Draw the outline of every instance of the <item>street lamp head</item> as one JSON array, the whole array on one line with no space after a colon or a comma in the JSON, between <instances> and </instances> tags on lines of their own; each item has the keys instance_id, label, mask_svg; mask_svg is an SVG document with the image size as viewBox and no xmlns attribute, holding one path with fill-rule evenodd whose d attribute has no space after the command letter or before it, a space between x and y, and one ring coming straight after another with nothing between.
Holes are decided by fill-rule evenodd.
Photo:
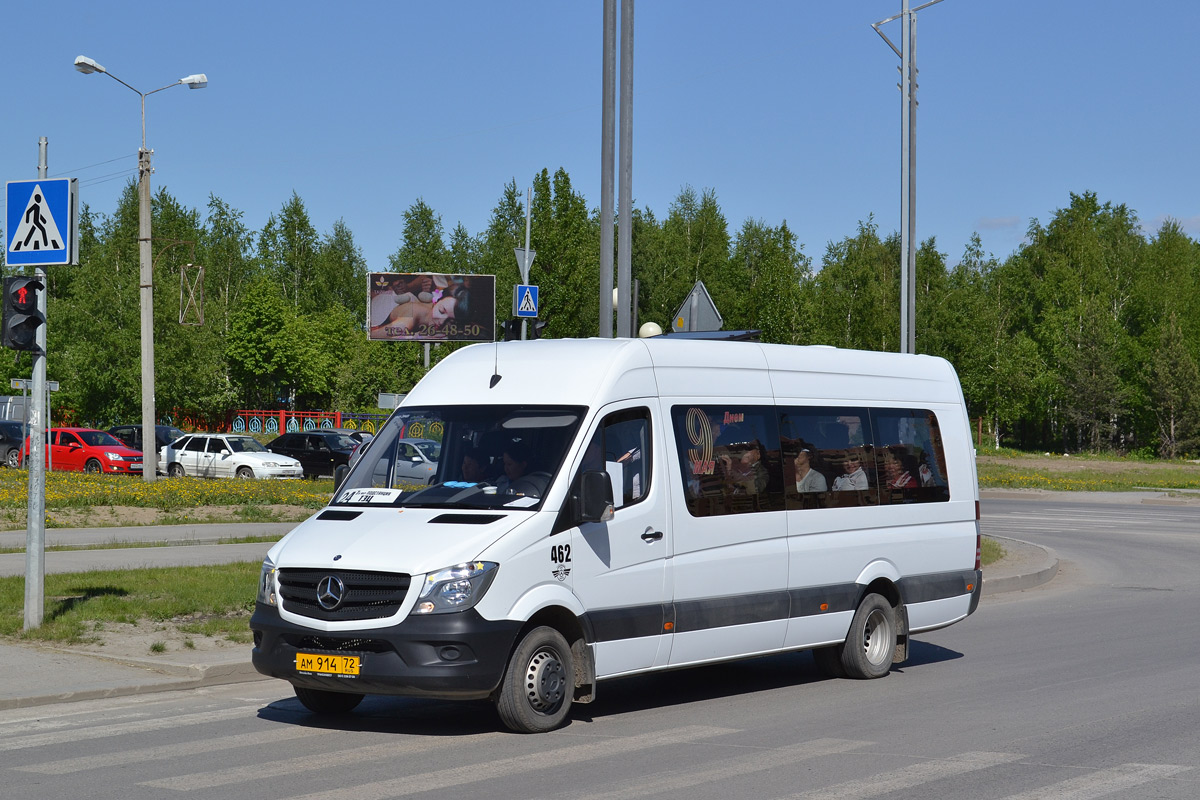
<instances>
[{"instance_id":1,"label":"street lamp head","mask_svg":"<svg viewBox=\"0 0 1200 800\"><path fill-rule=\"evenodd\" d=\"M84 74L101 73L106 73L106 69L101 65L92 59L82 55L76 58L74 63L76 70Z\"/></svg>"},{"instance_id":2,"label":"street lamp head","mask_svg":"<svg viewBox=\"0 0 1200 800\"><path fill-rule=\"evenodd\" d=\"M206 74L200 73L187 76L181 79L180 82L186 85L191 89L199 89L207 87L207 79Z\"/></svg>"}]
</instances>

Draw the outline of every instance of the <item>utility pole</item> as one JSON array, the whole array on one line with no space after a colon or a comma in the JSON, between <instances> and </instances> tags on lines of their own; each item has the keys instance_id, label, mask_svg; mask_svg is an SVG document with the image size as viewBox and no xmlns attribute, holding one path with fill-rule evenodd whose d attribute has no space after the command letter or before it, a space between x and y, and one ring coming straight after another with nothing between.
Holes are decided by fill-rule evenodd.
<instances>
[{"instance_id":1,"label":"utility pole","mask_svg":"<svg viewBox=\"0 0 1200 800\"><path fill-rule=\"evenodd\" d=\"M617 310L617 336L627 338L632 337L631 318L631 259L632 219L631 209L632 197L632 131L634 31L634 0L622 0L621 12L620 57L620 116L618 198L619 212L617 282L619 306Z\"/></svg>"},{"instance_id":2,"label":"utility pole","mask_svg":"<svg viewBox=\"0 0 1200 800\"><path fill-rule=\"evenodd\" d=\"M599 337L613 338L612 302L614 226L614 179L616 67L616 0L603 0L602 130L600 232L600 292Z\"/></svg>"},{"instance_id":3,"label":"utility pole","mask_svg":"<svg viewBox=\"0 0 1200 800\"><path fill-rule=\"evenodd\" d=\"M901 222L900 349L900 353L915 353L916 237L915 211L916 205L916 150L915 146L917 73L915 56L916 42L916 12L942 1L933 0L915 8L909 9L909 0L902 0L901 14L871 24L875 30L901 59L901 81L899 85L902 96L901 147L902 151L901 172L902 191ZM902 21L902 46L898 49L881 30L881 26L898 18Z\"/></svg>"}]
</instances>

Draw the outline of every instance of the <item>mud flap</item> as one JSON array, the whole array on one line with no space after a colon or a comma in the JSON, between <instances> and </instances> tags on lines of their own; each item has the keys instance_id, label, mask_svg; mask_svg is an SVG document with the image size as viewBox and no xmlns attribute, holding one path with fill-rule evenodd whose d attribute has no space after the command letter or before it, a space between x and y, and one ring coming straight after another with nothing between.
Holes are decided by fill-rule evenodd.
<instances>
[{"instance_id":1,"label":"mud flap","mask_svg":"<svg viewBox=\"0 0 1200 800\"><path fill-rule=\"evenodd\" d=\"M899 664L907 660L908 656L908 641L909 625L907 611L907 607L902 604L896 610L897 637L895 650L893 654L892 663Z\"/></svg>"}]
</instances>

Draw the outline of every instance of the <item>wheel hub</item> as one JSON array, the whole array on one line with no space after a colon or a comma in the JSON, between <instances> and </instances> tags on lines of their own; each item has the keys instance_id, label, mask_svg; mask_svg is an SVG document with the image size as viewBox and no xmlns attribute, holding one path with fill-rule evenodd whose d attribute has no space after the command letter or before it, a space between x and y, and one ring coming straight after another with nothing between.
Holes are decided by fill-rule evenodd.
<instances>
[{"instance_id":1,"label":"wheel hub","mask_svg":"<svg viewBox=\"0 0 1200 800\"><path fill-rule=\"evenodd\" d=\"M527 696L531 707L540 712L545 712L554 708L564 699L567 682L566 672L562 663L552 651L540 650L531 659L527 670L526 681Z\"/></svg>"},{"instance_id":2,"label":"wheel hub","mask_svg":"<svg viewBox=\"0 0 1200 800\"><path fill-rule=\"evenodd\" d=\"M888 649L890 645L888 638L888 627L886 623L886 618L882 612L875 610L868 617L864 630L864 650L867 660L873 664L881 664L888 656Z\"/></svg>"}]
</instances>

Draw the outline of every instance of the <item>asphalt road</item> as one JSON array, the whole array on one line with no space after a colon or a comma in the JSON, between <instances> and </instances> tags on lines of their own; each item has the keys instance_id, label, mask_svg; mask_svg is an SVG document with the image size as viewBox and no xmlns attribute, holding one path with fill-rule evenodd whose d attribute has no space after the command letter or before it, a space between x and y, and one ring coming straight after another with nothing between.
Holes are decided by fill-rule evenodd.
<instances>
[{"instance_id":1,"label":"asphalt road","mask_svg":"<svg viewBox=\"0 0 1200 800\"><path fill-rule=\"evenodd\" d=\"M917 637L909 661L879 681L824 680L805 653L602 683L595 703L575 708L569 726L550 734L526 737L503 732L489 704L372 698L340 722L321 721L306 713L283 682L262 682L0 712L0 798L63 797L114 798L377 798L419 796L599 798L969 798L983 800L1200 797L1200 621L1200 507L983 501L983 531L1049 545L1063 561L1055 581L1035 589L985 597L977 614L957 626Z\"/></svg>"}]
</instances>

